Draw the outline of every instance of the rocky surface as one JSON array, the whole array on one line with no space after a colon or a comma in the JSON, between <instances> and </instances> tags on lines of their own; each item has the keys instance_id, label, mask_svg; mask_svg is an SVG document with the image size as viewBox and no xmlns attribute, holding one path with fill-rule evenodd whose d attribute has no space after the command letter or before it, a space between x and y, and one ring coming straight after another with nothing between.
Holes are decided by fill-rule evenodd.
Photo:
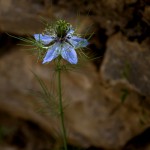
<instances>
[{"instance_id":1,"label":"rocky surface","mask_svg":"<svg viewBox=\"0 0 150 150\"><path fill-rule=\"evenodd\" d=\"M150 96L150 74L149 70L150 62L150 55L149 50L150 46L149 43L150 41L145 41L139 44L138 42L129 42L127 38L120 34L116 34L109 39L107 43L107 49L103 63L103 65L101 68L101 73L104 79L108 81L110 85L111 84L114 85L118 82L125 82L135 90L141 93L141 95L146 96Z\"/></svg>"},{"instance_id":2,"label":"rocky surface","mask_svg":"<svg viewBox=\"0 0 150 150\"><path fill-rule=\"evenodd\" d=\"M142 150L149 150L149 142L150 88L150 58L149 47L150 49L149 26L150 20L148 0L122 0L118 2L117 0L85 1L75 1L57 0L59 1L43 0L39 1L33 0L22 0L18 1L6 0L0 0L0 32L2 33L0 36L0 114L0 149L25 150L30 150L35 149L40 150L55 149L60 143L60 139L58 135L56 137L56 129L58 133L59 123L46 111L42 114L38 113L37 109L46 107L37 96L41 89L32 71L38 75L46 84L51 91L51 87L55 88L55 84L50 81L54 79L53 64L43 65L40 62L36 63L36 58L25 51L25 47L16 46L19 42L4 34L5 32L17 35L31 35L34 33L41 32L43 25L40 21L41 16L51 21L57 18L65 18L75 26L77 26L80 33L92 30L96 32L90 40L89 51L98 56L98 59L83 65L80 69L62 73L63 92L63 96L65 108L65 118L68 136L68 144L90 150L100 149L113 150L131 150L135 149ZM79 10L79 17L76 15ZM37 137L41 138L40 142Z\"/></svg>"}]
</instances>

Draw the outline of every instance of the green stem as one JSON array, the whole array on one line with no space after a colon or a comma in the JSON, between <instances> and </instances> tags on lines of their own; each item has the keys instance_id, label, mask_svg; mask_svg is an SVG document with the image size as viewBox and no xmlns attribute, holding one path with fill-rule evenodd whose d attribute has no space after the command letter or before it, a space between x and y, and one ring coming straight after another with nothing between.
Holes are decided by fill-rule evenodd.
<instances>
[{"instance_id":1,"label":"green stem","mask_svg":"<svg viewBox=\"0 0 150 150\"><path fill-rule=\"evenodd\" d=\"M60 65L61 57L60 59L58 58L57 70L58 72L58 92L59 98L58 96L59 100L59 107L60 117L62 132L63 138L64 150L67 150L67 139L65 126L64 121L64 114L62 100L62 94L61 79L61 63Z\"/></svg>"}]
</instances>

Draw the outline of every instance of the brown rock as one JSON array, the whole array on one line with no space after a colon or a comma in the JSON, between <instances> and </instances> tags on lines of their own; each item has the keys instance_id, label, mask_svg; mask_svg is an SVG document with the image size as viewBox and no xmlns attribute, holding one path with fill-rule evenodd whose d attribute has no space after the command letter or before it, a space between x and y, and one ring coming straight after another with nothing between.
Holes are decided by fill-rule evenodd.
<instances>
[{"instance_id":1,"label":"brown rock","mask_svg":"<svg viewBox=\"0 0 150 150\"><path fill-rule=\"evenodd\" d=\"M31 89L37 86L33 81L33 77L30 69L33 67L32 62L32 56L31 59L23 52L17 51L13 51L8 55L3 55L3 58L0 59L0 85L1 83L0 92L0 128L1 136L2 140L1 149L13 148L18 150L22 149L21 146L25 149L31 149L35 148L38 150L47 148L48 149L52 147L56 143L53 137L53 133L54 129L51 124L45 119L36 111L38 107L35 97L31 93ZM4 127L7 132L2 133ZM3 134L5 135L4 142L2 136ZM40 135L41 139L38 139ZM13 147L10 145L14 145Z\"/></svg>"},{"instance_id":2,"label":"brown rock","mask_svg":"<svg viewBox=\"0 0 150 150\"><path fill-rule=\"evenodd\" d=\"M45 16L46 19L46 14L44 13L48 13L48 12L45 5L44 6L44 2L42 6L40 3L34 3L36 2L21 0L23 1L9 0L1 0L0 3L0 23L1 21L0 27L0 31L3 32L8 32L16 34L24 35L33 34L33 33L41 31L43 26L40 20L41 20L42 16ZM49 15L49 17L50 17L52 18L53 17Z\"/></svg>"},{"instance_id":3,"label":"brown rock","mask_svg":"<svg viewBox=\"0 0 150 150\"><path fill-rule=\"evenodd\" d=\"M88 63L80 69L73 72L65 72L62 74L63 92L63 97L65 109L65 121L67 129L69 144L78 145L82 147L87 147L92 146L115 150L122 149L127 142L137 135L143 132L149 125L149 117L150 113L149 109L150 83L150 74L149 69L150 63L149 46L148 48L149 41L144 33L141 41L146 38L141 44L129 41L123 35L119 34L109 37L118 30L125 32L128 37L141 36L144 30L136 31L135 28L136 24L131 25L135 20L133 13L141 13L139 20L149 20L149 7L145 7L136 0L125 0L79 1L72 1L62 0L53 2L54 5L49 4L49 0L38 1L23 0L19 1L13 0L0 0L0 32L9 32L17 34L32 34L40 32L43 28L40 22L41 16L49 20L59 18L68 20L76 27L77 24L79 33L90 30L87 28L95 21L97 26L104 31L105 37L107 41L107 48L101 70L100 77L93 64ZM47 108L36 96L31 95L31 89L38 92L42 90L30 70L34 71L46 84L50 90L56 86L51 83L54 81L53 71L53 65L43 65L36 63L36 59L21 51L21 48L14 47L9 53L1 56L0 63L0 119L0 124L3 122L1 114L6 113L9 117L4 116L10 124L14 122L19 118L26 130L27 122L31 122L39 128L34 128L39 134L49 138L54 137L56 129L59 132L59 123L49 114L50 108L45 110L43 115L36 112L37 108ZM37 139L37 134L32 132L33 126L23 132L30 135L25 136L29 139L29 145L35 144L38 148L40 141L33 142L30 137ZM78 19L77 11L81 12L80 18ZM142 23L136 23L143 29ZM136 33L130 32L128 36L128 30ZM88 16L89 9L91 16ZM97 45L101 45L99 40ZM105 41L102 46L105 47ZM100 36L98 31L98 39ZM53 138L50 140L53 142Z\"/></svg>"},{"instance_id":4,"label":"brown rock","mask_svg":"<svg viewBox=\"0 0 150 150\"><path fill-rule=\"evenodd\" d=\"M144 130L147 126L147 124L141 126L140 121L142 115L141 112L142 107L140 102L141 98L136 92L129 88L124 86L124 84L120 84L116 86L108 88L102 85L98 74L95 68L92 64L88 63L79 70L71 72L63 72L62 76L63 90L63 95L65 110L65 120L68 136L68 141L69 143L77 146L86 147L92 146L101 147L105 149L121 149L126 143L130 139L136 135ZM34 91L40 91L41 89L34 78L34 76L30 70L33 70L48 86L51 90L52 86L51 77L53 77L53 65L41 65L36 63L34 57L27 55L19 49L13 48L17 49L8 54L3 56L0 61L0 82L1 86L0 91L1 95L0 104L0 109L2 112L6 112L12 116L15 117L30 121L36 124L50 135L55 135L55 129L59 129L59 125L52 116L45 114L44 113L42 118L40 114L36 113L35 108L42 107L44 103L39 103L39 99L35 97L31 96L30 92L26 89L31 89ZM121 89L128 89L129 94L127 95L125 103L121 104L121 97L123 93ZM145 113L149 114L146 109Z\"/></svg>"},{"instance_id":5,"label":"brown rock","mask_svg":"<svg viewBox=\"0 0 150 150\"><path fill-rule=\"evenodd\" d=\"M150 6L149 6L145 7L145 9L143 15L143 20L148 24L150 24Z\"/></svg>"},{"instance_id":6,"label":"brown rock","mask_svg":"<svg viewBox=\"0 0 150 150\"><path fill-rule=\"evenodd\" d=\"M58 5L53 5L52 2L46 0L40 1L42 2L36 1L28 1L24 0L20 1L12 0L1 0L0 3L0 23L1 21L0 28L0 32L7 32L15 34L24 35L32 35L35 33L42 32L44 28L45 22L43 24L43 21L51 22L57 19L64 19L69 21L70 22L82 32L83 30L81 31L82 28L87 31L87 29L85 29L85 23L90 25L87 27L90 27L92 23L88 16L83 18L83 15L77 16L77 14L73 12L68 12L67 2L64 8Z\"/></svg>"},{"instance_id":7,"label":"brown rock","mask_svg":"<svg viewBox=\"0 0 150 150\"><path fill-rule=\"evenodd\" d=\"M102 67L101 68L102 77L108 82L112 85L116 85L119 82L125 82L131 87L145 96L150 96L150 73L149 69L150 63L150 59L149 46L144 42L140 44L136 42L131 42L129 41L124 37L120 34L118 34L113 36L108 40L107 45L107 49Z\"/></svg>"}]
</instances>

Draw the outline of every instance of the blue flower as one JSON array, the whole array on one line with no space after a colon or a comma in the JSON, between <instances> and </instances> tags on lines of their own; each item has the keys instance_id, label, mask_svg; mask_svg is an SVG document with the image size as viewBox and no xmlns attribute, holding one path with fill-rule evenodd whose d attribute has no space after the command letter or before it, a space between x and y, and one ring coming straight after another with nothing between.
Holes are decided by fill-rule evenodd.
<instances>
[{"instance_id":1,"label":"blue flower","mask_svg":"<svg viewBox=\"0 0 150 150\"><path fill-rule=\"evenodd\" d=\"M57 31L56 32L56 33L51 35L49 34L34 34L34 37L36 41L40 42L44 45L46 45L48 46L48 50L44 58L43 63L46 63L51 61L60 55L61 55L63 59L67 60L69 63L73 64L77 64L78 60L77 54L75 50L75 49L83 47L86 47L88 45L88 41L86 39L82 38L79 37L74 35L74 30L72 28L68 28L70 29L66 31L64 35L58 36Z\"/></svg>"}]
</instances>

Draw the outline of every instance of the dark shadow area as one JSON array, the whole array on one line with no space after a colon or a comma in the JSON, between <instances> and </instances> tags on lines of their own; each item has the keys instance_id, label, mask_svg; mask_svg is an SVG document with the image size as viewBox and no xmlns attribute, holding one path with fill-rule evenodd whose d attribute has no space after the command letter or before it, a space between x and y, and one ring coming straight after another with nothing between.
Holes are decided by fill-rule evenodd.
<instances>
[{"instance_id":1,"label":"dark shadow area","mask_svg":"<svg viewBox=\"0 0 150 150\"><path fill-rule=\"evenodd\" d=\"M1 56L6 54L12 50L12 47L16 46L16 43L17 45L20 41L20 40L13 37L12 37L6 33L0 33L0 58ZM15 36L14 34L13 36ZM17 35L16 36L17 38Z\"/></svg>"},{"instance_id":2,"label":"dark shadow area","mask_svg":"<svg viewBox=\"0 0 150 150\"><path fill-rule=\"evenodd\" d=\"M129 141L127 143L123 149L124 150L139 150L144 149L148 146L146 145L149 145L150 141L150 127L148 128L142 133L133 138Z\"/></svg>"}]
</instances>

